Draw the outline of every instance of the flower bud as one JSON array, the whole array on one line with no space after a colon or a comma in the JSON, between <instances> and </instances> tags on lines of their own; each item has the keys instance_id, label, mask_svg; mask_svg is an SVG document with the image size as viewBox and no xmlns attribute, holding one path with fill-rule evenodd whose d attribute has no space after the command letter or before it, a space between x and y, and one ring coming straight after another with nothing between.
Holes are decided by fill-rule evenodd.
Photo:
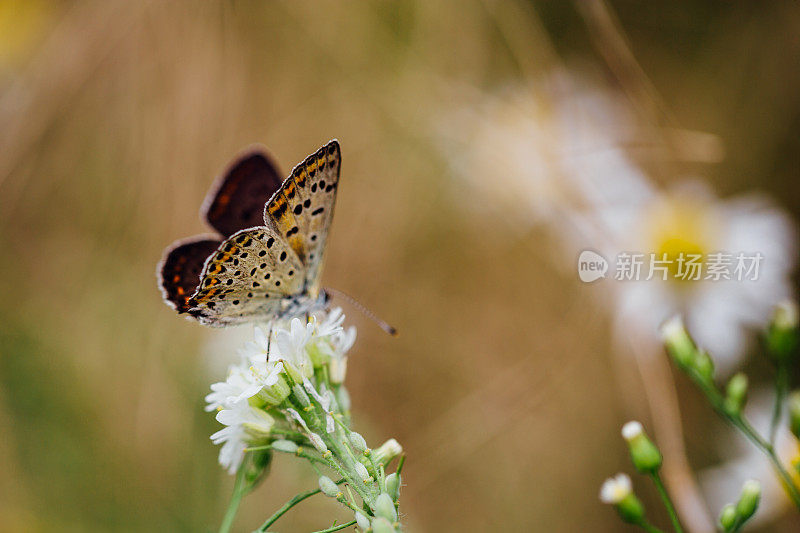
<instances>
[{"instance_id":1,"label":"flower bud","mask_svg":"<svg viewBox=\"0 0 800 533\"><path fill-rule=\"evenodd\" d=\"M772 325L777 328L786 330L797 329L800 325L800 318L797 303L793 301L787 300L777 305L772 318Z\"/></svg>"},{"instance_id":2,"label":"flower bud","mask_svg":"<svg viewBox=\"0 0 800 533\"><path fill-rule=\"evenodd\" d=\"M348 413L351 408L351 401L350 396L347 390L344 386L341 386L336 389L335 394L338 403L340 407L340 410L344 413Z\"/></svg>"},{"instance_id":3,"label":"flower bud","mask_svg":"<svg viewBox=\"0 0 800 533\"><path fill-rule=\"evenodd\" d=\"M295 384L292 388L292 392L299 403L304 407L308 407L311 403L309 398L305 390L299 384Z\"/></svg>"},{"instance_id":4,"label":"flower bud","mask_svg":"<svg viewBox=\"0 0 800 533\"><path fill-rule=\"evenodd\" d=\"M386 493L382 493L376 498L375 505L375 512L376 516L386 518L391 524L397 520L397 511L394 502L390 496Z\"/></svg>"},{"instance_id":5,"label":"flower bud","mask_svg":"<svg viewBox=\"0 0 800 533\"><path fill-rule=\"evenodd\" d=\"M321 339L316 342L310 342L306 347L307 352L311 360L314 367L318 368L324 365L330 361L333 354L331 346L329 341L325 339Z\"/></svg>"},{"instance_id":6,"label":"flower bud","mask_svg":"<svg viewBox=\"0 0 800 533\"><path fill-rule=\"evenodd\" d=\"M646 435L641 424L636 421L632 421L625 424L622 429L622 436L627 441L633 464L640 473L654 473L660 468L663 460L660 452L653 442Z\"/></svg>"},{"instance_id":7,"label":"flower bud","mask_svg":"<svg viewBox=\"0 0 800 533\"><path fill-rule=\"evenodd\" d=\"M796 438L800 439L800 390L796 390L789 395L788 400L788 407L790 426L791 431Z\"/></svg>"},{"instance_id":8,"label":"flower bud","mask_svg":"<svg viewBox=\"0 0 800 533\"><path fill-rule=\"evenodd\" d=\"M313 367L308 360L308 364L301 364L299 368L294 363L284 360L282 360L285 372L294 383L302 383L303 379L313 374Z\"/></svg>"},{"instance_id":9,"label":"flower bud","mask_svg":"<svg viewBox=\"0 0 800 533\"><path fill-rule=\"evenodd\" d=\"M751 517L755 512L759 504L761 493L761 484L755 480L748 480L743 485L740 498L736 505L736 511L740 521L742 523Z\"/></svg>"},{"instance_id":10,"label":"flower bud","mask_svg":"<svg viewBox=\"0 0 800 533\"><path fill-rule=\"evenodd\" d=\"M274 424L274 419L269 414L262 410L258 409L250 408L248 420L242 423L242 427L247 435L254 441L263 441L263 439L269 438Z\"/></svg>"},{"instance_id":11,"label":"flower bud","mask_svg":"<svg viewBox=\"0 0 800 533\"><path fill-rule=\"evenodd\" d=\"M367 531L370 527L370 521L363 513L356 511L355 514L355 519L359 527L363 531Z\"/></svg>"},{"instance_id":12,"label":"flower bud","mask_svg":"<svg viewBox=\"0 0 800 533\"><path fill-rule=\"evenodd\" d=\"M621 473L614 477L606 479L601 488L599 498L603 503L616 505L629 495L632 494L632 486L630 477L623 473Z\"/></svg>"},{"instance_id":13,"label":"flower bud","mask_svg":"<svg viewBox=\"0 0 800 533\"><path fill-rule=\"evenodd\" d=\"M714 363L707 351L701 349L696 351L693 365L698 374L704 378L708 382L712 381L714 374Z\"/></svg>"},{"instance_id":14,"label":"flower bud","mask_svg":"<svg viewBox=\"0 0 800 533\"><path fill-rule=\"evenodd\" d=\"M358 475L364 482L368 482L372 480L372 478L369 473L365 465L360 462L356 461L355 464L355 470Z\"/></svg>"},{"instance_id":15,"label":"flower bud","mask_svg":"<svg viewBox=\"0 0 800 533\"><path fill-rule=\"evenodd\" d=\"M626 474L618 474L616 477L607 479L602 485L600 493L600 500L604 503L614 505L622 519L626 522L636 524L641 523L644 518L644 507L632 491L631 479Z\"/></svg>"},{"instance_id":16,"label":"flower bud","mask_svg":"<svg viewBox=\"0 0 800 533\"><path fill-rule=\"evenodd\" d=\"M383 443L379 448L372 450L372 456L377 464L382 464L385 466L389 464L392 460L403 452L403 448L398 441L392 438Z\"/></svg>"},{"instance_id":17,"label":"flower bud","mask_svg":"<svg viewBox=\"0 0 800 533\"><path fill-rule=\"evenodd\" d=\"M740 372L736 374L731 378L726 387L725 407L727 412L731 414L740 414L747 400L748 380L746 375Z\"/></svg>"},{"instance_id":18,"label":"flower bud","mask_svg":"<svg viewBox=\"0 0 800 533\"><path fill-rule=\"evenodd\" d=\"M368 448L367 444L364 438L359 433L355 432L351 432L349 435L349 439L354 449L362 453L364 453Z\"/></svg>"},{"instance_id":19,"label":"flower bud","mask_svg":"<svg viewBox=\"0 0 800 533\"><path fill-rule=\"evenodd\" d=\"M274 406L280 405L289 395L291 391L290 387L283 376L279 376L273 385L263 387L256 396L267 405Z\"/></svg>"},{"instance_id":20,"label":"flower bud","mask_svg":"<svg viewBox=\"0 0 800 533\"><path fill-rule=\"evenodd\" d=\"M798 328L798 312L797 303L790 301L786 301L779 304L776 307L766 333L766 343L769 354L775 361L780 363L788 361L794 354L798 346L798 340L800 336L800 331Z\"/></svg>"},{"instance_id":21,"label":"flower bud","mask_svg":"<svg viewBox=\"0 0 800 533\"><path fill-rule=\"evenodd\" d=\"M331 383L340 384L344 382L346 375L348 358L344 355L337 357L331 357L329 364L329 374Z\"/></svg>"},{"instance_id":22,"label":"flower bud","mask_svg":"<svg viewBox=\"0 0 800 533\"><path fill-rule=\"evenodd\" d=\"M308 437L314 447L322 454L326 453L328 450L327 446L323 440L318 434L312 432L308 434Z\"/></svg>"},{"instance_id":23,"label":"flower bud","mask_svg":"<svg viewBox=\"0 0 800 533\"><path fill-rule=\"evenodd\" d=\"M676 315L663 323L660 328L661 337L670 355L681 368L693 368L694 365L697 348L687 331L680 315Z\"/></svg>"},{"instance_id":24,"label":"flower bud","mask_svg":"<svg viewBox=\"0 0 800 533\"><path fill-rule=\"evenodd\" d=\"M382 517L378 517L373 520L371 526L374 533L395 533L395 529L392 524L392 522Z\"/></svg>"},{"instance_id":25,"label":"flower bud","mask_svg":"<svg viewBox=\"0 0 800 533\"><path fill-rule=\"evenodd\" d=\"M720 513L719 518L719 524L721 527L722 531L726 533L732 531L737 521L737 516L736 507L732 504L728 504L723 507Z\"/></svg>"},{"instance_id":26,"label":"flower bud","mask_svg":"<svg viewBox=\"0 0 800 533\"><path fill-rule=\"evenodd\" d=\"M288 440L280 439L282 440L277 440L272 443L272 448L278 451L286 453L295 453L298 449L298 445L294 442Z\"/></svg>"},{"instance_id":27,"label":"flower bud","mask_svg":"<svg viewBox=\"0 0 800 533\"><path fill-rule=\"evenodd\" d=\"M385 480L386 490L389 495L394 501L398 501L401 484L401 477L398 473L394 472L386 476Z\"/></svg>"},{"instance_id":28,"label":"flower bud","mask_svg":"<svg viewBox=\"0 0 800 533\"><path fill-rule=\"evenodd\" d=\"M319 486L321 491L327 496L334 498L336 498L340 492L338 487L329 477L325 476L321 476L319 479Z\"/></svg>"}]
</instances>

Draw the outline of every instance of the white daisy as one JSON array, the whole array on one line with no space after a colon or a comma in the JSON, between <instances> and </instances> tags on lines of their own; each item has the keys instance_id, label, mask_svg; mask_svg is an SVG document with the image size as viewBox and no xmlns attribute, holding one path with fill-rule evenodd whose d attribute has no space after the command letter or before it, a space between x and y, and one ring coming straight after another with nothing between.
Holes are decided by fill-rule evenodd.
<instances>
[{"instance_id":1,"label":"white daisy","mask_svg":"<svg viewBox=\"0 0 800 533\"><path fill-rule=\"evenodd\" d=\"M621 231L609 232L603 246L609 260L623 251L635 250L654 253L671 261L666 282L659 274L648 281L612 281L617 310L615 322L617 337L625 338L632 328L654 335L660 323L676 313L683 315L688 328L699 345L711 353L721 373L726 375L739 363L751 331L765 327L775 304L791 295L790 276L795 264L796 241L791 222L786 214L762 198L749 197L724 201L717 199L709 189L701 184L691 183L640 202L625 210L612 210L610 216ZM760 253L757 276L752 280L753 273L740 279L709 279L712 257L718 253L730 254L729 273L735 270L735 255L742 253L752 258ZM678 279L679 258L702 254L700 279Z\"/></svg>"},{"instance_id":2,"label":"white daisy","mask_svg":"<svg viewBox=\"0 0 800 533\"><path fill-rule=\"evenodd\" d=\"M666 254L674 263L680 253L762 254L757 280L637 281L605 280L594 294L613 299L618 341L630 338L632 329L654 338L659 324L674 313L681 313L700 344L711 352L723 373L729 372L747 348L748 330L763 327L773 305L790 294L789 278L797 256L792 223L785 214L763 198L750 197L721 201L704 185L690 184L663 193L625 151L628 146L659 148L643 128L638 128L623 99L608 91L601 91L561 72L534 86L512 88L498 95L480 95L453 116L445 119L442 136L456 178L469 184L466 206L493 206L501 218L511 219L506 227L524 232L533 224L542 224L555 235L565 251L562 264L574 275L575 259L586 248L600 252L611 264L621 252ZM722 150L712 136L682 131L694 141L678 145L703 145L707 160L717 160ZM698 158L684 149L680 157ZM662 131L674 141L676 131ZM646 264L642 267L642 279L648 275Z\"/></svg>"},{"instance_id":3,"label":"white daisy","mask_svg":"<svg viewBox=\"0 0 800 533\"><path fill-rule=\"evenodd\" d=\"M465 205L480 209L492 207L495 215L510 222L506 228L524 233L535 223L544 223L567 238L572 232L571 222L564 219L564 209L581 210L587 198L603 198L606 202L623 203L628 196L646 193L649 185L639 178L640 170L630 161L620 145L636 141L641 144L643 135L632 127L633 123L621 99L608 92L602 92L563 72L557 72L530 85L513 87L492 95L479 94L468 97L460 110L442 119L439 130L456 179L468 183Z\"/></svg>"}]
</instances>

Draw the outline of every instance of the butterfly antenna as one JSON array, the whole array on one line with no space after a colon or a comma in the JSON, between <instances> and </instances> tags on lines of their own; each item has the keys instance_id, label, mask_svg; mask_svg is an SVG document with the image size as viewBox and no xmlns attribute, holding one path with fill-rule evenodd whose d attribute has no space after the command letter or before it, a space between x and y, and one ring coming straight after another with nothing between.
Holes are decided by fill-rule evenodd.
<instances>
[{"instance_id":1,"label":"butterfly antenna","mask_svg":"<svg viewBox=\"0 0 800 533\"><path fill-rule=\"evenodd\" d=\"M397 336L398 334L397 329L380 318L364 305L348 294L336 289L330 288L326 288L325 291L338 297L340 297L346 300L368 318L374 322L385 332L392 336Z\"/></svg>"}]
</instances>

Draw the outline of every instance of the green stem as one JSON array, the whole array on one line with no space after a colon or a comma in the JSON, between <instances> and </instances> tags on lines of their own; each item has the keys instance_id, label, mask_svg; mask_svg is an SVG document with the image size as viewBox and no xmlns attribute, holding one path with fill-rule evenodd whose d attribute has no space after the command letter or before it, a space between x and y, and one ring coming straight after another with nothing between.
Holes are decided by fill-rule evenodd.
<instances>
[{"instance_id":1,"label":"green stem","mask_svg":"<svg viewBox=\"0 0 800 533\"><path fill-rule=\"evenodd\" d=\"M650 476L656 486L663 503L668 513L674 529L678 533L683 533L683 530L673 503L666 489L665 488L658 472L653 472Z\"/></svg>"},{"instance_id":2,"label":"green stem","mask_svg":"<svg viewBox=\"0 0 800 533\"><path fill-rule=\"evenodd\" d=\"M774 447L762 437L757 432L740 413L730 412L725 406L724 398L714 385L691 369L685 370L705 395L717 413L740 431L760 450L765 454L772 464L793 504L800 510L800 491L777 456Z\"/></svg>"},{"instance_id":3,"label":"green stem","mask_svg":"<svg viewBox=\"0 0 800 533\"><path fill-rule=\"evenodd\" d=\"M800 491L778 457L772 444L764 440L741 415L728 415L728 418L732 424L742 431L748 439L768 457L792 501L797 508L800 509Z\"/></svg>"},{"instance_id":4,"label":"green stem","mask_svg":"<svg viewBox=\"0 0 800 533\"><path fill-rule=\"evenodd\" d=\"M243 461L238 470L236 476L233 493L230 500L227 510L219 529L219 533L228 533L232 525L245 492L246 472Z\"/></svg>"},{"instance_id":5,"label":"green stem","mask_svg":"<svg viewBox=\"0 0 800 533\"><path fill-rule=\"evenodd\" d=\"M352 521L336 526L331 527L323 530L319 530L313 533L330 533L341 530L356 524L356 520L352 520Z\"/></svg>"},{"instance_id":6,"label":"green stem","mask_svg":"<svg viewBox=\"0 0 800 533\"><path fill-rule=\"evenodd\" d=\"M779 425L782 413L782 409L789 387L789 375L786 367L783 363L778 363L775 379L775 400L770 427L769 438L769 443L774 446L775 442L777 430Z\"/></svg>"},{"instance_id":7,"label":"green stem","mask_svg":"<svg viewBox=\"0 0 800 533\"><path fill-rule=\"evenodd\" d=\"M278 435L290 440L294 439L296 441L298 440L305 441L306 439L305 435L299 432L295 431L280 429L273 429L271 432L272 435L278 436Z\"/></svg>"},{"instance_id":8,"label":"green stem","mask_svg":"<svg viewBox=\"0 0 800 533\"><path fill-rule=\"evenodd\" d=\"M296 495L287 502L267 520L262 525L257 531L261 533L266 532L270 526L276 522L280 517L290 510L290 509L304 500L321 492L321 489L317 488L317 489L310 490ZM341 479L335 483L338 485L344 482L346 480Z\"/></svg>"},{"instance_id":9,"label":"green stem","mask_svg":"<svg viewBox=\"0 0 800 533\"><path fill-rule=\"evenodd\" d=\"M660 529L654 526L648 522L644 519L639 523L637 525L649 533L664 533Z\"/></svg>"}]
</instances>

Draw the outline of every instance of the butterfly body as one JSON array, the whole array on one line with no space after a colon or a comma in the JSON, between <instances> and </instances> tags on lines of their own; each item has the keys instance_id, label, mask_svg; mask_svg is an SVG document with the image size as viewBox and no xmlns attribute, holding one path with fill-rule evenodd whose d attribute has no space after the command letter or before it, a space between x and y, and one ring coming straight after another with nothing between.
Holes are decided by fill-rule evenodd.
<instances>
[{"instance_id":1,"label":"butterfly body","mask_svg":"<svg viewBox=\"0 0 800 533\"><path fill-rule=\"evenodd\" d=\"M177 242L167 249L159 267L160 286L166 302L178 311L206 325L223 326L295 316L324 306L328 296L321 290L320 279L327 237L332 219L340 171L340 150L338 141L332 140L300 163L285 180L281 180L271 161L261 152L249 153L237 160L212 189L202 211L205 219L223 236L200 236Z\"/></svg>"}]
</instances>

